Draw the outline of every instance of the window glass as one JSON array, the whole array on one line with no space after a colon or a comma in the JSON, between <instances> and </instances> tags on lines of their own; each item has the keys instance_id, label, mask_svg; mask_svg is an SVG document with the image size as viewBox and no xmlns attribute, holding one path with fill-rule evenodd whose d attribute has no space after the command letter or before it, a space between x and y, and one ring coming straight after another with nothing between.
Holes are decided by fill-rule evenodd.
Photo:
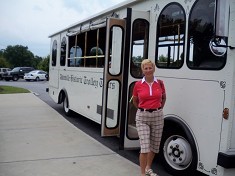
<instances>
[{"instance_id":1,"label":"window glass","mask_svg":"<svg viewBox=\"0 0 235 176\"><path fill-rule=\"evenodd\" d=\"M74 67L76 66L78 67L83 65L81 62L82 52L81 48L78 46L73 46L70 50L70 56L69 65L70 67Z\"/></svg>"},{"instance_id":2,"label":"window glass","mask_svg":"<svg viewBox=\"0 0 235 176\"><path fill-rule=\"evenodd\" d=\"M148 46L149 28L149 22L143 19L138 19L133 22L132 35L132 46L131 69L131 73L133 77L142 77L141 64L142 60L148 58L147 53L148 55Z\"/></svg>"},{"instance_id":3,"label":"window glass","mask_svg":"<svg viewBox=\"0 0 235 176\"><path fill-rule=\"evenodd\" d=\"M160 15L157 26L157 33L156 64L157 67L168 68L180 68L183 64L184 58L184 54L185 32L185 14L183 9L180 5L173 3L175 4L170 4L166 7L163 10Z\"/></svg>"},{"instance_id":4,"label":"window glass","mask_svg":"<svg viewBox=\"0 0 235 176\"><path fill-rule=\"evenodd\" d=\"M66 39L64 36L61 43L61 49L60 64L61 66L65 66L66 56L66 46L67 44Z\"/></svg>"},{"instance_id":5,"label":"window glass","mask_svg":"<svg viewBox=\"0 0 235 176\"><path fill-rule=\"evenodd\" d=\"M91 56L89 65L95 67L103 67L104 65L104 54L102 49L98 47L92 47L89 53L89 56Z\"/></svg>"},{"instance_id":6,"label":"window glass","mask_svg":"<svg viewBox=\"0 0 235 176\"><path fill-rule=\"evenodd\" d=\"M109 58L109 70L108 68L109 73L113 75L117 75L120 74L121 70L122 52L123 52L122 48L123 44L123 29L121 27L117 26L112 26L112 28L110 28L110 39L109 43L110 43L109 49L110 53Z\"/></svg>"},{"instance_id":7,"label":"window glass","mask_svg":"<svg viewBox=\"0 0 235 176\"><path fill-rule=\"evenodd\" d=\"M56 66L57 50L57 42L58 41L54 40L52 48L52 64L51 62L52 66Z\"/></svg>"},{"instance_id":8,"label":"window glass","mask_svg":"<svg viewBox=\"0 0 235 176\"><path fill-rule=\"evenodd\" d=\"M97 59L97 67L102 68L104 67L105 60L105 56L106 40L106 28L104 27L105 28L100 28L99 27L98 32L97 47L96 45L97 49L97 56L99 56L95 59Z\"/></svg>"},{"instance_id":9,"label":"window glass","mask_svg":"<svg viewBox=\"0 0 235 176\"><path fill-rule=\"evenodd\" d=\"M104 56L105 50L105 46L106 40L105 42L106 36L106 29L105 27L94 30L88 31L87 34L86 46L87 50L86 53L86 57L84 58L85 66L85 67L98 68L103 68L104 66L104 62L105 54Z\"/></svg>"},{"instance_id":10,"label":"window glass","mask_svg":"<svg viewBox=\"0 0 235 176\"><path fill-rule=\"evenodd\" d=\"M96 30L92 30L87 32L86 49L87 49L86 54L87 57L85 59L85 67L96 67L97 57L95 56L98 56L98 53L96 53L97 39L98 35L98 31Z\"/></svg>"},{"instance_id":11,"label":"window glass","mask_svg":"<svg viewBox=\"0 0 235 176\"><path fill-rule=\"evenodd\" d=\"M99 67L100 68L104 67L104 57L106 33L106 28L98 28L100 29L93 30L78 34L78 35L69 37L69 47L68 66L71 67L91 67L95 68Z\"/></svg>"},{"instance_id":12,"label":"window glass","mask_svg":"<svg viewBox=\"0 0 235 176\"><path fill-rule=\"evenodd\" d=\"M68 57L68 61L67 63L68 67L83 67L84 65L84 63L82 63L82 59L84 52L85 40L84 36L85 37L84 33L73 36L70 36L69 39L69 48Z\"/></svg>"},{"instance_id":13,"label":"window glass","mask_svg":"<svg viewBox=\"0 0 235 176\"><path fill-rule=\"evenodd\" d=\"M198 0L194 5L191 11L189 18L189 30L188 49L187 62L188 66L192 69L219 69L223 67L225 63L226 59L226 55L221 56L217 56L211 53L210 46L209 47L210 42L215 35L215 14L216 0Z\"/></svg>"}]
</instances>

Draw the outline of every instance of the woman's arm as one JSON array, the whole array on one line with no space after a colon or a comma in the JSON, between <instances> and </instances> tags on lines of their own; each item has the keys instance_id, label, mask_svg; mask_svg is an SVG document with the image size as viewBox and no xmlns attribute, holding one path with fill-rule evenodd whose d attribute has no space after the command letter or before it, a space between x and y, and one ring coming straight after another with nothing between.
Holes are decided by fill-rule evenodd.
<instances>
[{"instance_id":1,"label":"woman's arm","mask_svg":"<svg viewBox=\"0 0 235 176\"><path fill-rule=\"evenodd\" d=\"M162 98L161 107L163 110L166 100L166 94L164 94L166 93L162 94Z\"/></svg>"},{"instance_id":2,"label":"woman's arm","mask_svg":"<svg viewBox=\"0 0 235 176\"><path fill-rule=\"evenodd\" d=\"M132 102L133 100L133 104L137 109L138 107L138 102L139 104L138 99L138 97L133 96Z\"/></svg>"}]
</instances>

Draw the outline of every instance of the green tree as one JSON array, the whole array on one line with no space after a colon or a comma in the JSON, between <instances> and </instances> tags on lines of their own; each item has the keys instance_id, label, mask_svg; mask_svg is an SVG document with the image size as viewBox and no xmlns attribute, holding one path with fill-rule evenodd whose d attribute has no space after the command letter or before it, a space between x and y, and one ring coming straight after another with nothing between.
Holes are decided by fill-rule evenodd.
<instances>
[{"instance_id":1,"label":"green tree","mask_svg":"<svg viewBox=\"0 0 235 176\"><path fill-rule=\"evenodd\" d=\"M48 55L47 57L42 59L38 65L38 69L39 69L49 72L49 60L50 56Z\"/></svg>"},{"instance_id":2,"label":"green tree","mask_svg":"<svg viewBox=\"0 0 235 176\"><path fill-rule=\"evenodd\" d=\"M9 47L8 45L4 52L4 57L6 58L7 62L9 62L12 67L23 66L32 66L33 64L34 55L33 54L30 50L29 52L27 45L26 47L21 45L17 45L13 46L10 45Z\"/></svg>"},{"instance_id":3,"label":"green tree","mask_svg":"<svg viewBox=\"0 0 235 176\"><path fill-rule=\"evenodd\" d=\"M11 67L9 63L8 63L4 57L0 56L0 68L10 68Z\"/></svg>"},{"instance_id":4,"label":"green tree","mask_svg":"<svg viewBox=\"0 0 235 176\"><path fill-rule=\"evenodd\" d=\"M38 56L35 56L32 60L32 65L30 65L36 69L39 69L39 63L42 62L43 58Z\"/></svg>"},{"instance_id":5,"label":"green tree","mask_svg":"<svg viewBox=\"0 0 235 176\"><path fill-rule=\"evenodd\" d=\"M141 63L143 59L143 57L141 56L133 56L132 59L132 61L134 64L135 65L139 67L140 67Z\"/></svg>"},{"instance_id":6,"label":"green tree","mask_svg":"<svg viewBox=\"0 0 235 176\"><path fill-rule=\"evenodd\" d=\"M160 55L158 60L160 61L158 62L167 62L168 58L167 56L161 55Z\"/></svg>"}]
</instances>

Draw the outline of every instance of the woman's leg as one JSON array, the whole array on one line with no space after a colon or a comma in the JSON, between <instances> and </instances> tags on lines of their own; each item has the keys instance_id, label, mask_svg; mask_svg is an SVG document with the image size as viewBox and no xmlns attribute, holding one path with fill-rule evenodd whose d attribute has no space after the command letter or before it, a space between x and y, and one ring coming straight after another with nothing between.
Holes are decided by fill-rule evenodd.
<instances>
[{"instance_id":1,"label":"woman's leg","mask_svg":"<svg viewBox=\"0 0 235 176\"><path fill-rule=\"evenodd\" d=\"M147 159L146 170L151 169L152 163L155 156L155 153L151 151L147 154Z\"/></svg>"},{"instance_id":2,"label":"woman's leg","mask_svg":"<svg viewBox=\"0 0 235 176\"><path fill-rule=\"evenodd\" d=\"M140 165L141 169L141 176L145 176L145 170L147 165L147 161L148 153L140 153L139 158Z\"/></svg>"}]
</instances>

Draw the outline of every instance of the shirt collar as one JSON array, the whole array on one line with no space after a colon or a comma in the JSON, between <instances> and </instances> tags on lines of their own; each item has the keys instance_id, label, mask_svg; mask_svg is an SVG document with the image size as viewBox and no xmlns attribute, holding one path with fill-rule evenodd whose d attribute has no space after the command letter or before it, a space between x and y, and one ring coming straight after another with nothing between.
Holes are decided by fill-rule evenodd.
<instances>
[{"instance_id":1,"label":"shirt collar","mask_svg":"<svg viewBox=\"0 0 235 176\"><path fill-rule=\"evenodd\" d=\"M143 76L141 83L146 82L145 76L144 78ZM154 77L154 82L158 82L156 77Z\"/></svg>"}]
</instances>

